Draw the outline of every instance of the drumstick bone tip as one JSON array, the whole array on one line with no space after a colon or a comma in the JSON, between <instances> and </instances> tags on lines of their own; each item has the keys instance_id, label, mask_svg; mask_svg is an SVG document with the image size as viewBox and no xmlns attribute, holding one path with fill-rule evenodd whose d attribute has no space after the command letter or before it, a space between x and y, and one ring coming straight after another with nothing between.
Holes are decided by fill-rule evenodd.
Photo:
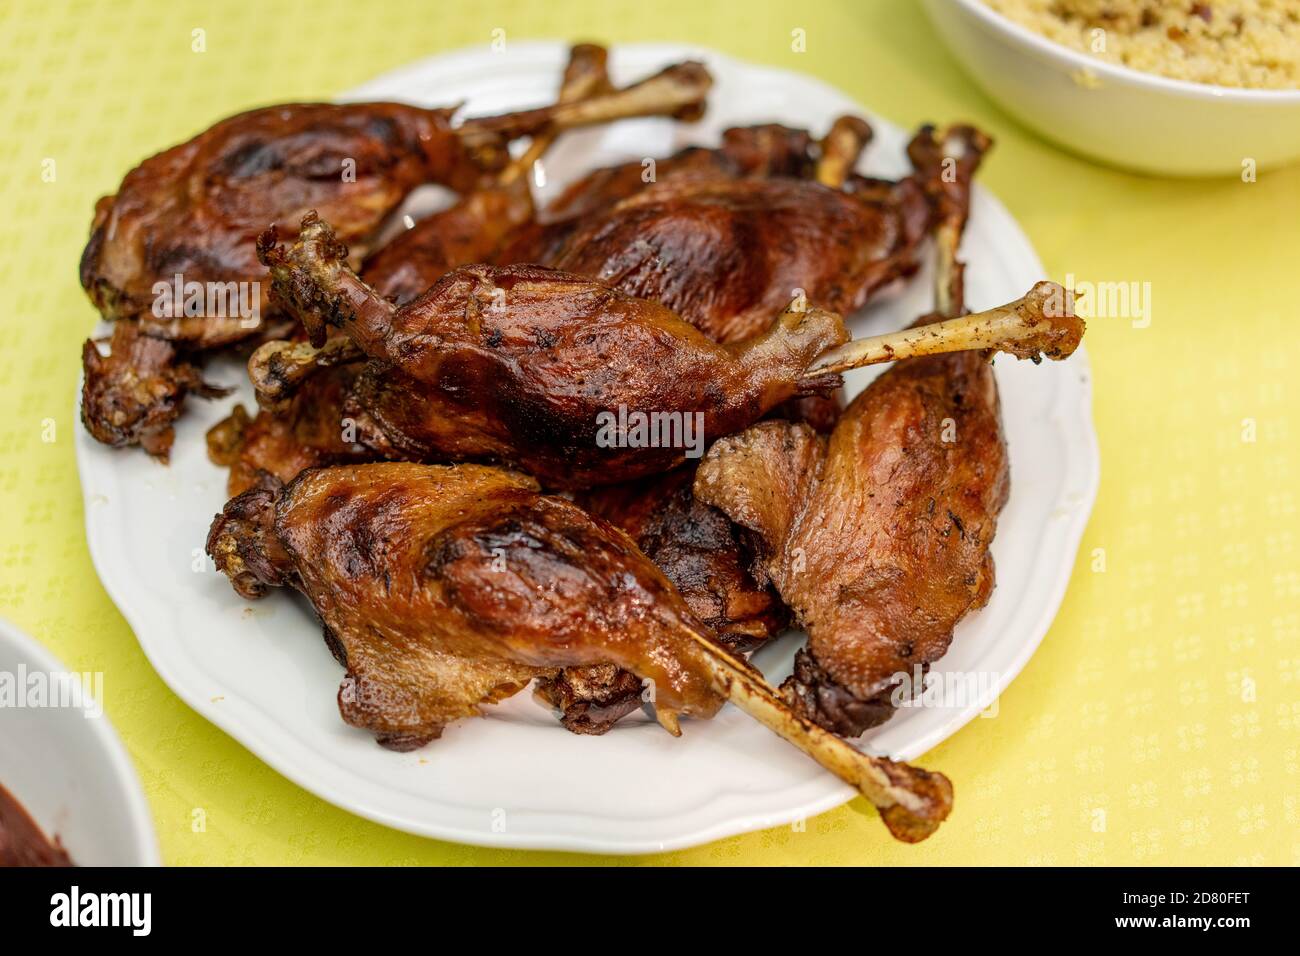
<instances>
[{"instance_id":1,"label":"drumstick bone tip","mask_svg":"<svg viewBox=\"0 0 1300 956\"><path fill-rule=\"evenodd\" d=\"M943 321L852 341L825 353L808 366L804 377L927 355L970 350L983 350L1007 352L1019 358L1039 361L1043 355L1054 360L1064 359L1075 351L1085 331L1085 324L1073 311L1073 293L1054 282L1040 281L1023 297L1005 305Z\"/></svg>"}]
</instances>

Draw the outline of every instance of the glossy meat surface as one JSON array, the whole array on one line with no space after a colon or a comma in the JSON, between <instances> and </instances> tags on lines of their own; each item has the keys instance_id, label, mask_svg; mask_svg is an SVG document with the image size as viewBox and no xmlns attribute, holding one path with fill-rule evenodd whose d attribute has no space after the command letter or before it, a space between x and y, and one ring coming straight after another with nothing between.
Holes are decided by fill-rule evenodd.
<instances>
[{"instance_id":1,"label":"glossy meat surface","mask_svg":"<svg viewBox=\"0 0 1300 956\"><path fill-rule=\"evenodd\" d=\"M340 329L372 359L350 395L346 413L357 420L359 441L389 457L416 460L494 458L520 466L549 487L578 488L621 481L668 470L687 459L689 429L701 429L702 442L741 429L790 397L828 392L840 384L837 376L805 378L802 370L816 356L848 338L839 317L819 311L783 313L765 335L735 346L716 345L660 304L631 297L589 278L532 267L467 267L448 274L421 298L398 310L346 269L342 252L323 223L311 223L292 249L278 248L269 237L263 248L279 296L317 338L328 326ZM618 423L621 414L659 415L656 434L640 436Z\"/></svg>"},{"instance_id":2,"label":"glossy meat surface","mask_svg":"<svg viewBox=\"0 0 1300 956\"><path fill-rule=\"evenodd\" d=\"M859 308L873 291L916 268L916 250L929 224L930 207L919 187L906 179L879 201L803 179L777 177L759 178L681 177L656 184L626 199L603 214L585 220L545 263L556 268L600 278L629 294L661 302L717 342L745 341L765 328L773 315L802 293L809 304L845 314Z\"/></svg>"},{"instance_id":3,"label":"glossy meat surface","mask_svg":"<svg viewBox=\"0 0 1300 956\"><path fill-rule=\"evenodd\" d=\"M692 492L694 469L689 467L634 482L594 489L577 497L577 504L623 529L663 573L716 641L735 652L748 652L772 637L786 624L789 614L769 584L756 582L747 569L753 557L741 538L746 534L719 511L696 500ZM563 724L576 733L595 734L605 733L618 720L641 705L641 685L625 671L603 665L586 668L567 668L555 677L539 680L536 694L560 713Z\"/></svg>"},{"instance_id":4,"label":"glossy meat surface","mask_svg":"<svg viewBox=\"0 0 1300 956\"><path fill-rule=\"evenodd\" d=\"M611 663L653 683L657 711L709 717L722 705L698 645L681 632L700 627L671 586L623 533L562 499L542 496L531 479L495 468L382 463L310 470L283 488L257 487L232 500L214 521L207 550L241 593L254 597L270 586L294 585L309 598L327 628L327 641L348 670L338 698L346 722L370 730L385 744L409 749L437 736L447 723L479 713L480 705L516 693L531 679L565 667Z\"/></svg>"},{"instance_id":5,"label":"glossy meat surface","mask_svg":"<svg viewBox=\"0 0 1300 956\"><path fill-rule=\"evenodd\" d=\"M393 239L366 260L360 275L383 295L402 306L423 294L441 277L456 267L492 260L508 237L531 221L533 208L526 181L518 180L507 186L484 189L471 194L446 210L429 215Z\"/></svg>"},{"instance_id":6,"label":"glossy meat surface","mask_svg":"<svg viewBox=\"0 0 1300 956\"><path fill-rule=\"evenodd\" d=\"M813 140L807 131L773 124L724 129L719 148L688 147L662 159L632 161L596 169L574 181L538 215L537 220L518 230L491 261L501 265L521 263L553 264L575 231L591 218L603 216L617 203L663 182L681 178L731 178L773 176L809 177L814 169Z\"/></svg>"},{"instance_id":7,"label":"glossy meat surface","mask_svg":"<svg viewBox=\"0 0 1300 956\"><path fill-rule=\"evenodd\" d=\"M766 548L760 565L810 637L784 690L797 711L839 734L854 735L890 716L889 696L900 677L939 659L948 648L957 621L986 602L995 581L989 547L1008 492L1008 461L992 367L979 353L958 353L903 361L875 381L853 401L827 441L805 426L770 421L718 442L698 469L695 494L756 533Z\"/></svg>"},{"instance_id":8,"label":"glossy meat surface","mask_svg":"<svg viewBox=\"0 0 1300 956\"><path fill-rule=\"evenodd\" d=\"M769 585L756 583L747 568L753 556L744 539L745 533L721 512L696 499L692 491L695 468L686 466L666 474L619 485L602 487L579 495L576 501L587 510L622 528L660 569L679 592L696 617L707 626L719 642L738 651L749 651L776 634L787 623L788 613Z\"/></svg>"},{"instance_id":9,"label":"glossy meat surface","mask_svg":"<svg viewBox=\"0 0 1300 956\"><path fill-rule=\"evenodd\" d=\"M429 110L393 103L343 104L289 104L251 111L224 120L185 143L147 159L125 177L116 195L100 200L81 264L81 282L96 305L108 319L138 318L155 334L202 349L256 336L259 327L238 317L200 316L161 317L154 315L155 282L171 283L176 274L200 283L256 281L265 277L254 250L257 236L272 222L291 230L308 211L315 209L334 223L343 242L362 243L415 186L427 182L467 185L479 171L450 127L450 110ZM263 282L258 302L263 320L269 318L268 287Z\"/></svg>"}]
</instances>

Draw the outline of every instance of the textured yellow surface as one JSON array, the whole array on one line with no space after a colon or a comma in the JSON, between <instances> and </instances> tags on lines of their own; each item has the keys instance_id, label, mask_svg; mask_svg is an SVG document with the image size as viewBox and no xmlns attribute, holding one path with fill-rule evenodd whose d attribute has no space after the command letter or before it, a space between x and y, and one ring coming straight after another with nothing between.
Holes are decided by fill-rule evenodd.
<instances>
[{"instance_id":1,"label":"textured yellow surface","mask_svg":"<svg viewBox=\"0 0 1300 956\"><path fill-rule=\"evenodd\" d=\"M1054 278L1151 283L1151 324L1098 318L1088 331L1103 468L1102 488L1063 607L1043 646L1002 700L998 718L976 721L924 759L957 782L956 812L936 837L916 848L895 844L861 800L808 822L805 833L779 828L641 862L706 863L1300 863L1300 553L1297 549L1297 452L1300 168L1262 173L1255 183L1157 181L1092 166L1035 140L977 91L941 49L917 6L905 1L708 4L699 0L597 3L222 3L7 0L0 7L0 409L0 612L34 634L78 670L106 671L106 707L135 759L153 810L165 860L173 864L574 862L578 856L480 850L411 837L354 818L290 784L185 707L156 677L97 580L86 551L72 443L78 348L96 319L75 278L93 204L138 160L244 107L293 98L325 98L383 71L438 51L487 42L498 27L511 39L682 40L817 75L899 124L966 118L993 132L1000 144L982 177L1023 224ZM191 52L192 30L206 29L206 53ZM806 53L790 51L794 29L806 30ZM190 827L194 809L206 812L206 833ZM55 420L54 441L42 441L46 418Z\"/></svg>"}]
</instances>

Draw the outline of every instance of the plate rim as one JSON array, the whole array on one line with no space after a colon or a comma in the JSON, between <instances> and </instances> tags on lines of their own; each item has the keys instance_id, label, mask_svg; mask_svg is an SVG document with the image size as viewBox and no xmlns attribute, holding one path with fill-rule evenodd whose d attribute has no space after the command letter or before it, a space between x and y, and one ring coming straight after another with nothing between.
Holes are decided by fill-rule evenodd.
<instances>
[{"instance_id":1,"label":"plate rim","mask_svg":"<svg viewBox=\"0 0 1300 956\"><path fill-rule=\"evenodd\" d=\"M130 627L151 666L171 691L207 721L214 724L282 776L334 806L387 827L425 837L499 849L547 850L636 855L683 849L821 814L852 799L857 794L843 783L818 797L775 813L750 813L684 829L662 839L552 831L537 833L467 829L453 823L432 822L385 809L355 794L337 792L331 781L321 781L321 767L312 763L315 756L278 727L259 727L231 707L218 707L181 672L198 669L188 655L164 657L139 634L149 632L149 612L128 597L128 568L113 561L103 538L113 537L91 518L101 491L90 491L88 452L94 442L79 428L75 445L88 548L101 584ZM1070 370L1079 380L1076 388L1056 388L1049 416L1066 420L1064 449L1071 460L1053 506L1060 508L1073 480L1082 480L1078 501L1069 508L1069 520L1054 530L1062 544L1058 554L1062 569L1055 575L1042 610L1009 666L999 672L979 710L1000 696L1036 653L1060 609L1100 486L1100 454L1092 413L1092 378L1085 348L1081 345L1070 361ZM898 126L859 105L854 97L809 74L740 59L694 44L610 43L611 54L635 52L648 57L701 57L718 63L796 78L855 104L874 123ZM370 89L427 71L432 64L472 58L486 52L480 45L438 53L394 68L335 97L339 101L354 99ZM894 753L899 759L914 760L974 719L975 713L954 711L952 718ZM1015 228L1023 241L1025 255L1040 277L1045 271L1027 235L1003 204L983 184L975 184L980 198ZM568 47L564 41L512 41L510 50L554 57ZM334 763L329 770L359 778L353 769ZM79 417L80 386L73 408ZM562 814L541 813L560 820Z\"/></svg>"}]
</instances>

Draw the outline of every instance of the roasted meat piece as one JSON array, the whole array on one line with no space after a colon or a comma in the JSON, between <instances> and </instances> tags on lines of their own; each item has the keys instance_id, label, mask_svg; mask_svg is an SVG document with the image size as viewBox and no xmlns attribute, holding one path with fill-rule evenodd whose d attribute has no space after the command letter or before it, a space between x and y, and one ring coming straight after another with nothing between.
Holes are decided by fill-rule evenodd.
<instances>
[{"instance_id":1,"label":"roasted meat piece","mask_svg":"<svg viewBox=\"0 0 1300 956\"><path fill-rule=\"evenodd\" d=\"M562 270L602 278L625 293L662 302L717 342L735 342L750 338L770 323L771 316L802 292L811 305L846 313L861 306L870 292L915 269L915 251L926 233L930 212L922 190L906 179L888 203L873 202L808 180L777 178L731 179L682 177L657 184L619 203L605 215L588 219L545 264Z\"/></svg>"},{"instance_id":2,"label":"roasted meat piece","mask_svg":"<svg viewBox=\"0 0 1300 956\"><path fill-rule=\"evenodd\" d=\"M693 466L633 482L599 488L580 494L576 500L591 513L604 518L627 533L673 584L695 616L708 628L708 635L735 653L747 653L779 632L788 620L788 613L769 584L758 584L747 571L752 556L740 539L747 534L717 510L693 498ZM567 668L554 678L539 678L535 693L560 714L563 725L576 733L601 734L641 704L642 686L628 672L604 665L586 668Z\"/></svg>"},{"instance_id":3,"label":"roasted meat piece","mask_svg":"<svg viewBox=\"0 0 1300 956\"><path fill-rule=\"evenodd\" d=\"M810 636L783 688L795 711L840 735L855 736L892 715L894 687L945 654L959 619L988 601L994 579L990 546L1008 491L1008 461L990 355L975 349L936 355L932 346L964 326L973 338L1022 358L1063 358L1074 352L1084 331L1065 289L1043 282L1016 304L986 313L950 319L963 309L957 245L966 214L969 177L987 143L959 127L936 141L958 164L964 180L943 197L936 282L940 314L902 334L914 357L893 350L899 361L853 400L827 440L802 423L766 422L715 443L697 471L695 494L756 534L765 552L758 564ZM1034 332L1029 339L994 341L1019 327ZM837 352L870 351L871 340L859 340ZM835 369L839 357L833 352L818 363Z\"/></svg>"},{"instance_id":4,"label":"roasted meat piece","mask_svg":"<svg viewBox=\"0 0 1300 956\"><path fill-rule=\"evenodd\" d=\"M230 468L227 489L228 495L235 496L258 483L260 473L265 472L286 483L306 468L371 460L375 457L368 449L348 439L349 428L342 413L344 398L357 374L356 366L340 366L321 370L280 409L261 409L251 418L241 404L237 405L230 416L211 428L207 436L209 457L215 464Z\"/></svg>"},{"instance_id":5,"label":"roasted meat piece","mask_svg":"<svg viewBox=\"0 0 1300 956\"><path fill-rule=\"evenodd\" d=\"M150 158L127 174L116 195L100 199L81 266L81 283L105 318L138 319L158 335L201 349L255 336L259 328L234 316L155 316L156 283L170 284L179 272L187 282L248 282L264 275L256 257L256 238L272 221L290 229L312 208L338 223L339 234L359 247L414 187L429 181L469 190L484 172L451 125L452 110L430 110L399 104L288 104L251 111L224 120L189 141ZM264 287L257 302L262 316L271 309ZM499 150L491 161L499 165L505 153Z\"/></svg>"},{"instance_id":6,"label":"roasted meat piece","mask_svg":"<svg viewBox=\"0 0 1300 956\"><path fill-rule=\"evenodd\" d=\"M81 412L84 425L98 441L118 447L138 444L160 460L167 460L174 438L174 422L184 399L191 392L206 397L219 397L229 391L206 383L196 366L180 358L174 344L144 332L137 323L122 322L115 325L109 343L109 355L102 354L95 341L87 340L83 345L83 378Z\"/></svg>"},{"instance_id":7,"label":"roasted meat piece","mask_svg":"<svg viewBox=\"0 0 1300 956\"><path fill-rule=\"evenodd\" d=\"M957 621L987 600L993 584L992 560L988 551L1007 492L1007 459L990 363L976 352L910 359L882 375L852 402L827 442L806 426L770 421L717 442L700 468L695 493L759 535L767 549L760 566L810 635L800 671L785 687L801 713L837 733L853 736L889 716L888 695L901 676L935 661L947 650Z\"/></svg>"},{"instance_id":8,"label":"roasted meat piece","mask_svg":"<svg viewBox=\"0 0 1300 956\"><path fill-rule=\"evenodd\" d=\"M454 109L425 109L396 103L288 104L243 113L220 122L193 139L149 159L128 174L116 195L99 200L80 270L82 285L106 319L137 321L148 335L175 343L178 360L197 361L201 354L240 342L284 334L256 256L256 237L272 222L291 232L309 209L326 214L361 259L379 227L413 188L424 183L441 183L465 194L483 185L484 176L505 166L507 141L518 136L539 136L647 112L696 115L711 78L700 64L684 62L624 91L451 126ZM150 413L154 419L176 419L180 401L160 404ZM92 408L83 414L95 435L111 432L111 424L95 421Z\"/></svg>"},{"instance_id":9,"label":"roasted meat piece","mask_svg":"<svg viewBox=\"0 0 1300 956\"><path fill-rule=\"evenodd\" d=\"M365 263L361 273L367 282L400 305L419 296L444 274L457 266L493 261L502 245L534 222L535 208L526 175L557 137L561 128L551 125L534 136L527 151L450 208L427 217L374 253ZM606 51L597 45L579 44L572 49L559 94L559 104L577 105L592 98L611 100L618 96L624 104L624 115L668 115L680 119L697 118L712 78L696 63L678 65L613 95L605 69Z\"/></svg>"},{"instance_id":10,"label":"roasted meat piece","mask_svg":"<svg viewBox=\"0 0 1300 956\"><path fill-rule=\"evenodd\" d=\"M789 616L769 586L757 584L748 572L749 559L744 530L734 525L723 513L697 500L692 493L695 467L684 467L663 475L619 485L602 487L580 494L576 499L584 508L623 529L674 585L694 614L726 646L737 652L748 652L778 632L787 622Z\"/></svg>"},{"instance_id":11,"label":"roasted meat piece","mask_svg":"<svg viewBox=\"0 0 1300 956\"><path fill-rule=\"evenodd\" d=\"M323 222L308 218L295 245L281 248L270 233L261 247L278 294L319 343L327 325L341 330L371 359L350 395L347 414L357 420L359 441L389 457L410 460L495 458L521 466L550 487L579 488L634 478L671 469L707 437L735 432L788 398L831 391L840 384L837 373L806 375L804 369L818 355L848 338L840 317L817 310L783 312L766 334L736 346L717 346L658 303L632 298L592 279L531 267L466 267L446 275L421 298L399 309L360 280L346 265L346 251ZM666 442L648 433L635 441L625 426L627 415L653 415L656 426L677 430Z\"/></svg>"},{"instance_id":12,"label":"roasted meat piece","mask_svg":"<svg viewBox=\"0 0 1300 956\"><path fill-rule=\"evenodd\" d=\"M677 178L736 178L754 176L782 176L803 177L812 175L816 161L813 155L814 141L807 131L771 124L725 129L719 148L688 147L668 157L652 161L638 160L597 169L575 180L528 225L518 230L491 261L497 264L535 263L546 264L554 261L571 235L589 218L606 214L613 205L658 183Z\"/></svg>"},{"instance_id":13,"label":"roasted meat piece","mask_svg":"<svg viewBox=\"0 0 1300 956\"><path fill-rule=\"evenodd\" d=\"M908 149L917 172L895 183L852 175L851 168L871 132L863 121L845 116L828 133L812 176L696 174L672 175L586 217L559 242L552 238L539 246L544 265L603 279L626 293L660 301L717 342L745 341L766 327L773 313L797 296L812 306L847 314L864 304L873 292L916 269L921 244L937 217L929 179L946 175L924 128Z\"/></svg>"},{"instance_id":14,"label":"roasted meat piece","mask_svg":"<svg viewBox=\"0 0 1300 956\"><path fill-rule=\"evenodd\" d=\"M713 643L670 584L625 534L564 499L540 495L531 479L490 467L380 463L307 470L282 489L273 480L232 499L212 523L207 551L241 594L255 596L272 586L295 586L307 596L325 624L327 642L348 671L339 691L340 710L347 723L369 730L390 747L411 748L438 736L447 723L476 714L482 704L514 694L536 676L553 674L562 667L613 664L646 681L659 723L678 734L678 716L710 717L728 699L853 785L876 804L891 832L905 840L923 840L948 815L952 788L945 777L861 753L793 714L760 676Z\"/></svg>"}]
</instances>

